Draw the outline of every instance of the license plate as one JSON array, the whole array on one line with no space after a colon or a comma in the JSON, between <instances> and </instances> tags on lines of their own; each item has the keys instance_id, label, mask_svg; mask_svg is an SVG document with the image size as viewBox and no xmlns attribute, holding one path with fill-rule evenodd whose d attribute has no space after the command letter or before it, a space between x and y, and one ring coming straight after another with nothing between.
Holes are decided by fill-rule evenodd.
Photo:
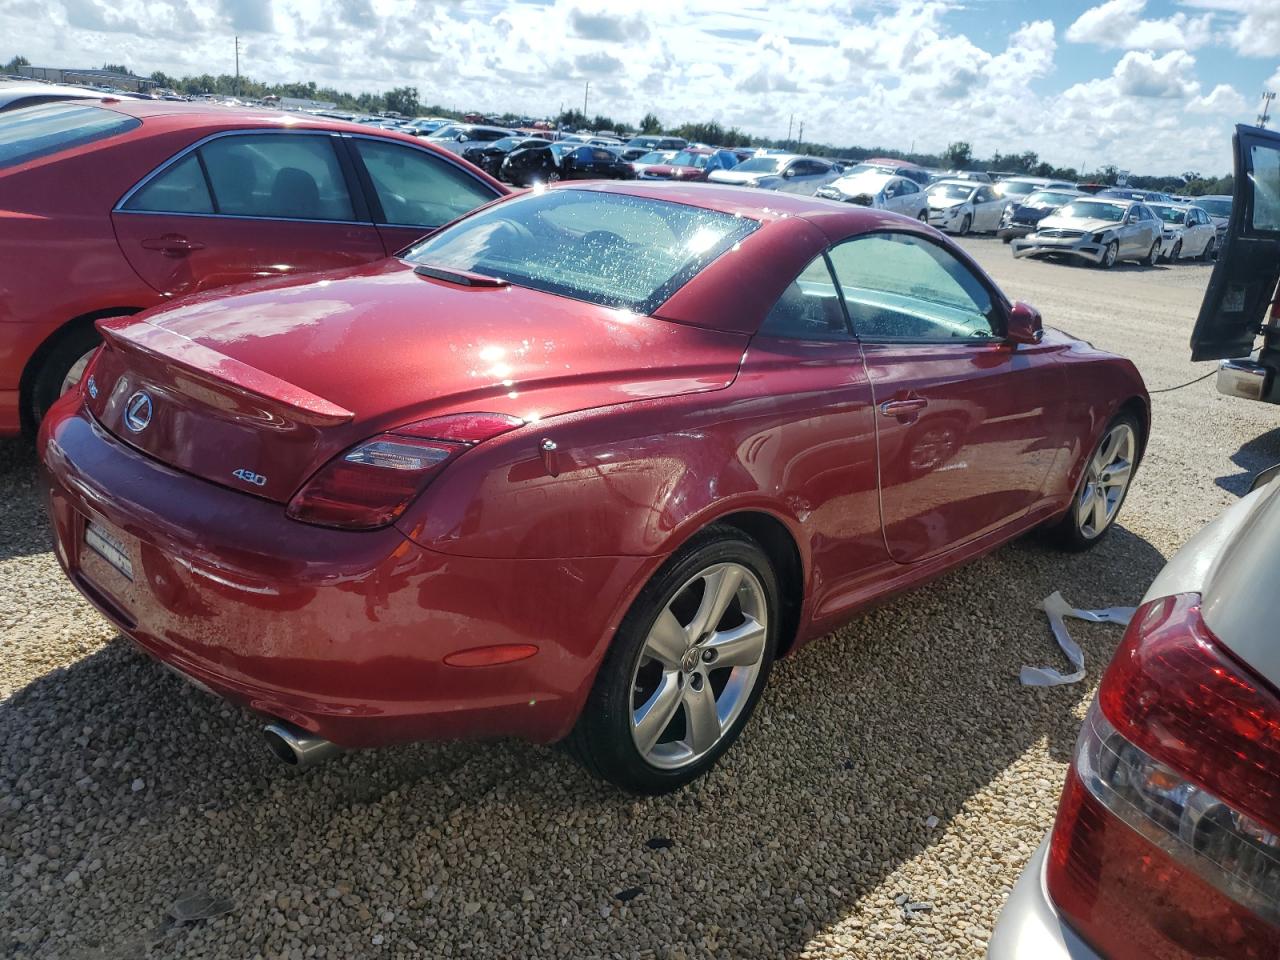
<instances>
[{"instance_id":1,"label":"license plate","mask_svg":"<svg viewBox=\"0 0 1280 960\"><path fill-rule=\"evenodd\" d=\"M131 560L122 541L91 520L87 524L85 532L85 545L131 582L134 578Z\"/></svg>"}]
</instances>

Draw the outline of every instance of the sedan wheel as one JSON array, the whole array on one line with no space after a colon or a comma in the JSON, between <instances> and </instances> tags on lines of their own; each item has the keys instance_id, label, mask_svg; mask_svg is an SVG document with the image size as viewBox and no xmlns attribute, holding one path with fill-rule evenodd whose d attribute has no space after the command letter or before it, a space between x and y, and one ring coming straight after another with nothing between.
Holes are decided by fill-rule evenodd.
<instances>
[{"instance_id":1,"label":"sedan wheel","mask_svg":"<svg viewBox=\"0 0 1280 960\"><path fill-rule=\"evenodd\" d=\"M965 214L958 232L961 237L967 235L970 231L972 220L971 216Z\"/></svg>"},{"instance_id":2,"label":"sedan wheel","mask_svg":"<svg viewBox=\"0 0 1280 960\"><path fill-rule=\"evenodd\" d=\"M920 212L917 218L920 222L927 224L929 222L928 211L929 210L925 209Z\"/></svg>"},{"instance_id":3,"label":"sedan wheel","mask_svg":"<svg viewBox=\"0 0 1280 960\"><path fill-rule=\"evenodd\" d=\"M1149 267L1153 267L1157 265L1159 259L1160 241L1157 239L1152 245L1147 256L1144 261L1145 265Z\"/></svg>"},{"instance_id":4,"label":"sedan wheel","mask_svg":"<svg viewBox=\"0 0 1280 960\"><path fill-rule=\"evenodd\" d=\"M1216 259L1216 237L1209 240L1202 252L1200 259L1206 262Z\"/></svg>"},{"instance_id":5,"label":"sedan wheel","mask_svg":"<svg viewBox=\"0 0 1280 960\"><path fill-rule=\"evenodd\" d=\"M1105 431L1086 464L1070 510L1053 531L1060 543L1073 551L1088 549L1098 542L1111 530L1129 489L1138 460L1140 427L1136 418L1126 412L1114 419Z\"/></svg>"},{"instance_id":6,"label":"sedan wheel","mask_svg":"<svg viewBox=\"0 0 1280 960\"><path fill-rule=\"evenodd\" d=\"M772 663L776 639L777 583L767 557L756 543L734 528L714 526L698 536L654 577L637 598L614 639L568 746L591 771L627 790L654 795L676 789L707 771L738 736L763 688Z\"/></svg>"},{"instance_id":7,"label":"sedan wheel","mask_svg":"<svg viewBox=\"0 0 1280 960\"><path fill-rule=\"evenodd\" d=\"M546 175L546 182L550 184L558 182L561 178L561 176L558 172L553 170Z\"/></svg>"},{"instance_id":8,"label":"sedan wheel","mask_svg":"<svg viewBox=\"0 0 1280 960\"><path fill-rule=\"evenodd\" d=\"M1109 269L1115 265L1118 255L1118 243L1112 240L1105 248L1102 259L1099 263L1099 266L1104 269Z\"/></svg>"},{"instance_id":9,"label":"sedan wheel","mask_svg":"<svg viewBox=\"0 0 1280 960\"><path fill-rule=\"evenodd\" d=\"M1180 259L1182 251L1182 241L1180 240L1175 242L1175 244L1168 258L1168 262L1172 264L1177 262Z\"/></svg>"}]
</instances>

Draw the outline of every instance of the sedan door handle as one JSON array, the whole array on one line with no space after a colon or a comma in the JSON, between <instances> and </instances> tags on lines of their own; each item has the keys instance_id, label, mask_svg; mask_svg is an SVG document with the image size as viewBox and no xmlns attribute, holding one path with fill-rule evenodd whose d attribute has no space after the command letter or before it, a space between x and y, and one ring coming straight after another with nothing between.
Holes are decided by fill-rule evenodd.
<instances>
[{"instance_id":1,"label":"sedan door handle","mask_svg":"<svg viewBox=\"0 0 1280 960\"><path fill-rule=\"evenodd\" d=\"M929 406L927 399L919 397L905 399L884 401L879 407L882 415L900 418L910 417Z\"/></svg>"},{"instance_id":2,"label":"sedan door handle","mask_svg":"<svg viewBox=\"0 0 1280 960\"><path fill-rule=\"evenodd\" d=\"M193 241L183 236L174 234L168 234L158 238L146 238L141 241L141 246L145 249L158 251L167 256L174 257L184 256L193 251L204 249L205 245L197 241Z\"/></svg>"}]
</instances>

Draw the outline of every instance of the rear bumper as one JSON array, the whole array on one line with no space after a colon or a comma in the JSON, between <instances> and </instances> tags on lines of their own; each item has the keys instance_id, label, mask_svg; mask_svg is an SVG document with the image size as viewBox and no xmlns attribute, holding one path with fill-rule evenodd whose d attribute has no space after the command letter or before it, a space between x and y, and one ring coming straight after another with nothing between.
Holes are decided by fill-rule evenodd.
<instances>
[{"instance_id":1,"label":"rear bumper","mask_svg":"<svg viewBox=\"0 0 1280 960\"><path fill-rule=\"evenodd\" d=\"M1046 255L1057 255L1077 257L1097 264L1102 261L1105 249L1104 245L1092 241L1089 237L1077 238L1043 238L1033 233L1024 238L1012 241L1013 257L1030 257Z\"/></svg>"},{"instance_id":2,"label":"rear bumper","mask_svg":"<svg viewBox=\"0 0 1280 960\"><path fill-rule=\"evenodd\" d=\"M539 742L559 740L572 728L607 642L635 587L661 559L636 557L540 560L499 560L446 556L415 545L393 527L371 532L346 532L310 526L286 518L283 506L219 487L172 470L116 441L84 413L71 395L51 409L41 432L40 450L58 561L80 592L144 651L228 699L350 748L424 739L515 736ZM485 667L455 667L443 663L449 653L494 644L534 644L538 653L517 662ZM132 563L132 581L84 541L89 521L119 540Z\"/></svg>"},{"instance_id":3,"label":"rear bumper","mask_svg":"<svg viewBox=\"0 0 1280 960\"><path fill-rule=\"evenodd\" d=\"M1017 882L998 920L987 950L987 960L1103 960L1059 916L1045 888L1044 872L1049 840L1045 837Z\"/></svg>"}]
</instances>

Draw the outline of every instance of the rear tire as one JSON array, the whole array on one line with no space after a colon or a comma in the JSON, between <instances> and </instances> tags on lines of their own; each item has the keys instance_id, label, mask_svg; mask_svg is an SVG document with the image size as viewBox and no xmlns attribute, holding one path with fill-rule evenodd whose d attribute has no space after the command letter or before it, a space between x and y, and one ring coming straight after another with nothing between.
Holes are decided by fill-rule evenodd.
<instances>
[{"instance_id":1,"label":"rear tire","mask_svg":"<svg viewBox=\"0 0 1280 960\"><path fill-rule=\"evenodd\" d=\"M1112 419L1089 454L1067 513L1044 531L1048 538L1061 548L1071 552L1081 552L1092 548L1104 539L1114 527L1139 462L1142 440L1141 426L1135 414L1123 412ZM1123 470L1123 482L1116 482ZM1115 449L1107 449L1114 439Z\"/></svg>"},{"instance_id":2,"label":"rear tire","mask_svg":"<svg viewBox=\"0 0 1280 960\"><path fill-rule=\"evenodd\" d=\"M81 323L67 329L42 359L38 368L31 377L24 398L24 431L33 437L48 410L66 390L77 385L83 366L102 341L93 323Z\"/></svg>"},{"instance_id":3,"label":"rear tire","mask_svg":"<svg viewBox=\"0 0 1280 960\"><path fill-rule=\"evenodd\" d=\"M735 528L716 524L699 533L665 563L642 590L624 618L606 654L587 702L565 746L593 774L632 793L654 795L677 790L708 771L741 734L767 682L777 645L780 605L777 578L765 553L757 543ZM722 598L724 606L711 602L714 595Z\"/></svg>"}]
</instances>

